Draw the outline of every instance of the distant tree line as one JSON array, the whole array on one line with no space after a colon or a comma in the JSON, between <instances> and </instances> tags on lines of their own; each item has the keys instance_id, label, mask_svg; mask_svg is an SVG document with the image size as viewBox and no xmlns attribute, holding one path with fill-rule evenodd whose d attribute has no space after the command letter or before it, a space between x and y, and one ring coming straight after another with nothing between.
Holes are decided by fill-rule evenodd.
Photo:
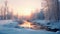
<instances>
[{"instance_id":1,"label":"distant tree line","mask_svg":"<svg viewBox=\"0 0 60 34\"><path fill-rule=\"evenodd\" d=\"M35 21L35 19L46 20L54 21L55 22L60 21L60 2L57 0L42 0L47 2L44 4L44 2L43 2L43 6L42 6L43 8L39 13L35 12L37 13L33 14L32 19L34 19ZM36 18L34 18L34 17L35 17Z\"/></svg>"}]
</instances>

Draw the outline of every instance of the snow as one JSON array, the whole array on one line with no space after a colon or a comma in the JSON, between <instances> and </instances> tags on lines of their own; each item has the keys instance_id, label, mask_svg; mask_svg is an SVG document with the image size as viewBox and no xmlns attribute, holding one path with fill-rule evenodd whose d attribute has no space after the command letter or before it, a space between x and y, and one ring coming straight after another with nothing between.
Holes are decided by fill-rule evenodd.
<instances>
[{"instance_id":1,"label":"snow","mask_svg":"<svg viewBox=\"0 0 60 34\"><path fill-rule=\"evenodd\" d=\"M49 28L55 29L54 28L60 29L60 22L52 22L45 20L35 20L31 22L39 23L45 26L51 26ZM49 25L47 24L50 23Z\"/></svg>"},{"instance_id":2,"label":"snow","mask_svg":"<svg viewBox=\"0 0 60 34\"><path fill-rule=\"evenodd\" d=\"M19 27L21 28L15 28L18 24L18 23L11 20L7 20L6 19L6 23L4 22L5 20L0 22L1 23L2 22L3 25L0 25L0 34L60 34L60 31L54 32L43 30L36 30L23 28ZM48 25L45 24L49 23L49 21L41 20L36 20L32 22L36 22L39 23L44 24L47 26L52 26L49 28L60 28L60 25L59 27L60 23L60 22L58 23L52 23L50 22L52 24Z\"/></svg>"},{"instance_id":3,"label":"snow","mask_svg":"<svg viewBox=\"0 0 60 34\"><path fill-rule=\"evenodd\" d=\"M12 23L14 21L10 20L0 20L0 25L3 25L8 23Z\"/></svg>"},{"instance_id":4,"label":"snow","mask_svg":"<svg viewBox=\"0 0 60 34\"><path fill-rule=\"evenodd\" d=\"M57 34L54 32L50 32L42 30L38 30L26 29L21 29L15 28L11 28L0 26L0 34Z\"/></svg>"},{"instance_id":5,"label":"snow","mask_svg":"<svg viewBox=\"0 0 60 34\"><path fill-rule=\"evenodd\" d=\"M58 34L60 34L60 31L55 32Z\"/></svg>"},{"instance_id":6,"label":"snow","mask_svg":"<svg viewBox=\"0 0 60 34\"><path fill-rule=\"evenodd\" d=\"M45 24L51 21L43 20L35 20L31 22L41 23L39 24Z\"/></svg>"}]
</instances>

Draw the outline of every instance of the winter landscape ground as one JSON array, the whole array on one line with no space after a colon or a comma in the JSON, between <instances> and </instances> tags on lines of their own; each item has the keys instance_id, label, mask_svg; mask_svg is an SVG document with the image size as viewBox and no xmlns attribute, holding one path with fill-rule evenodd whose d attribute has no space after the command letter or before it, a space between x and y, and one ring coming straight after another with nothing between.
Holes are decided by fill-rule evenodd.
<instances>
[{"instance_id":1,"label":"winter landscape ground","mask_svg":"<svg viewBox=\"0 0 60 34\"><path fill-rule=\"evenodd\" d=\"M0 24L0 34L60 34L60 31L52 32L52 31L46 31L46 30L34 30L34 29L29 29L29 28L15 28L15 26L17 26L17 22L15 22L11 20L4 20L4 21L2 21L0 20L0 22L1 24ZM55 24L52 24L48 26L51 26L50 28L57 28L60 29L60 26L59 26L60 24L56 23ZM42 23L45 24L47 27L48 25L46 25L45 23ZM55 24L57 24L56 26ZM5 22L7 22L5 23ZM2 22L2 23L1 23ZM7 26L6 26L7 25Z\"/></svg>"}]
</instances>

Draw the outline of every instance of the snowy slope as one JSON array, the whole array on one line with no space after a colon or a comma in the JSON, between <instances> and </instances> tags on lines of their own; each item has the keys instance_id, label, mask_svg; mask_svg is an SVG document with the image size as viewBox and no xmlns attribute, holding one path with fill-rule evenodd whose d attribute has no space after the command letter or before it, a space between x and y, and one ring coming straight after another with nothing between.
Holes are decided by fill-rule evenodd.
<instances>
[{"instance_id":1,"label":"snowy slope","mask_svg":"<svg viewBox=\"0 0 60 34\"><path fill-rule=\"evenodd\" d=\"M39 23L45 26L51 26L49 28L55 29L54 28L60 29L60 22L52 22L44 20L35 20L31 22ZM49 24L48 25L48 23L49 23Z\"/></svg>"},{"instance_id":2,"label":"snowy slope","mask_svg":"<svg viewBox=\"0 0 60 34\"><path fill-rule=\"evenodd\" d=\"M50 32L42 30L38 30L26 29L21 29L15 28L11 28L0 26L0 34L57 34L54 32Z\"/></svg>"},{"instance_id":3,"label":"snowy slope","mask_svg":"<svg viewBox=\"0 0 60 34\"><path fill-rule=\"evenodd\" d=\"M0 25L3 25L8 23L12 23L14 21L10 20L0 20Z\"/></svg>"},{"instance_id":4,"label":"snowy slope","mask_svg":"<svg viewBox=\"0 0 60 34\"><path fill-rule=\"evenodd\" d=\"M16 28L14 27L18 25L18 23L17 22L9 21L5 22L7 23L3 22L3 25L0 25L0 34L60 34L60 31L54 32L52 32L44 30L36 30L28 29L20 28ZM55 27L59 28L58 27L60 28L60 25L59 27L60 23L51 23L49 26L51 26L51 28L57 28ZM40 20L36 21L36 22L44 24L48 23L48 20L47 22L45 21L40 21L42 20L38 21ZM0 24L2 22L1 20ZM45 25L47 26L49 25ZM5 23L5 24L4 25L4 23ZM57 25L56 26L56 24L57 24Z\"/></svg>"}]
</instances>

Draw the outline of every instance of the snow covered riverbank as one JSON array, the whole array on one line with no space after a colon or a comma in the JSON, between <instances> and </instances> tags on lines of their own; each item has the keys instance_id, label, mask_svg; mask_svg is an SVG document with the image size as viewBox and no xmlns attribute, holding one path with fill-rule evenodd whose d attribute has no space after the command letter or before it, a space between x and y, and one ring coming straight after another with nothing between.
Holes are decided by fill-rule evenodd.
<instances>
[{"instance_id":1,"label":"snow covered riverbank","mask_svg":"<svg viewBox=\"0 0 60 34\"><path fill-rule=\"evenodd\" d=\"M0 25L0 34L60 34L60 31L54 32L43 30L36 30L25 28L15 28L16 25L17 27L17 22L11 21L7 21L7 23L3 22L4 23L6 24ZM54 24L51 24L52 27L51 28L55 27L56 24L52 25ZM57 22L58 25L57 26L59 27L59 24ZM2 22L2 21L1 20L0 24Z\"/></svg>"},{"instance_id":2,"label":"snow covered riverbank","mask_svg":"<svg viewBox=\"0 0 60 34\"><path fill-rule=\"evenodd\" d=\"M43 30L38 30L26 29L21 29L15 28L11 28L0 26L0 34L57 34L55 32L51 32Z\"/></svg>"}]
</instances>

